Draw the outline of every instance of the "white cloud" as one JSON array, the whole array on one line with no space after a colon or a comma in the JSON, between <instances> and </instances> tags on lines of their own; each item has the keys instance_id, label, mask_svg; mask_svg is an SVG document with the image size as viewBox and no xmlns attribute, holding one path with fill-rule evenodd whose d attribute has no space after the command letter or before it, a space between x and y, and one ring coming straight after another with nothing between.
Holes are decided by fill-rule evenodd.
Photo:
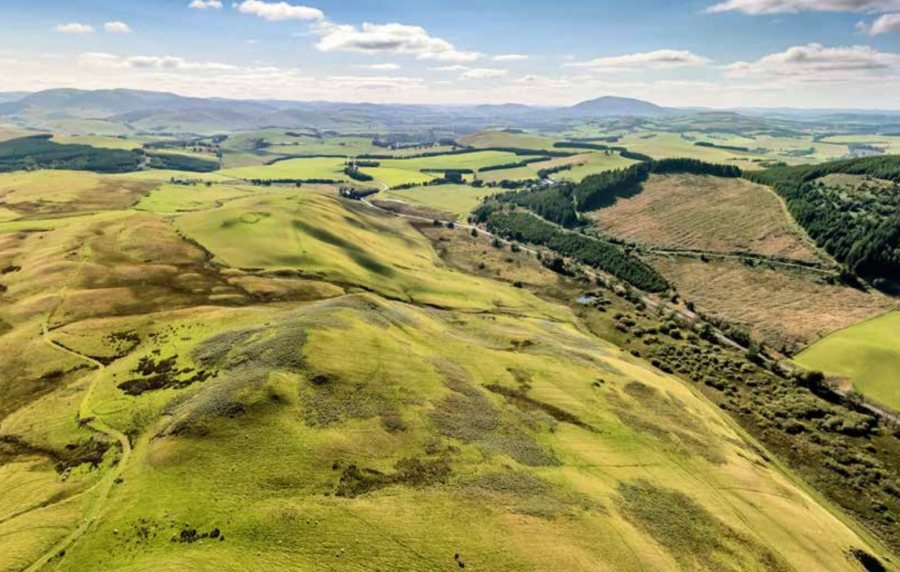
<instances>
[{"instance_id":1,"label":"white cloud","mask_svg":"<svg viewBox=\"0 0 900 572\"><path fill-rule=\"evenodd\" d=\"M708 7L707 12L719 12L736 11L752 15L810 12L843 12L872 13L885 12L900 9L900 0L727 0Z\"/></svg>"},{"instance_id":2,"label":"white cloud","mask_svg":"<svg viewBox=\"0 0 900 572\"><path fill-rule=\"evenodd\" d=\"M900 54L880 52L868 46L827 47L814 43L803 46L795 46L781 52L768 55L754 62L737 62L726 67L726 77L735 78L766 75L798 80L822 82L850 80L856 78L900 71Z\"/></svg>"},{"instance_id":3,"label":"white cloud","mask_svg":"<svg viewBox=\"0 0 900 572\"><path fill-rule=\"evenodd\" d=\"M189 8L202 10L211 9L223 9L223 3L219 0L192 0L189 5Z\"/></svg>"},{"instance_id":4,"label":"white cloud","mask_svg":"<svg viewBox=\"0 0 900 572\"><path fill-rule=\"evenodd\" d=\"M186 60L180 57L168 56L139 56L123 57L106 53L89 52L79 55L78 65L84 67L114 69L186 71L227 71L237 69L236 66L215 62L197 62Z\"/></svg>"},{"instance_id":5,"label":"white cloud","mask_svg":"<svg viewBox=\"0 0 900 572\"><path fill-rule=\"evenodd\" d=\"M322 20L324 16L323 12L319 9L306 6L289 4L285 2L270 3L259 0L243 0L242 2L233 4L233 7L241 13L256 16L269 21L283 21L294 20L311 21Z\"/></svg>"},{"instance_id":6,"label":"white cloud","mask_svg":"<svg viewBox=\"0 0 900 572\"><path fill-rule=\"evenodd\" d=\"M686 50L675 50L666 49L649 52L609 57L603 57L581 62L571 60L563 65L571 67L577 67L608 71L632 71L650 69L664 69L707 65L710 60Z\"/></svg>"},{"instance_id":7,"label":"white cloud","mask_svg":"<svg viewBox=\"0 0 900 572\"><path fill-rule=\"evenodd\" d=\"M529 59L529 56L521 54L504 54L500 55L496 55L491 58L493 61L504 62L509 62L524 61Z\"/></svg>"},{"instance_id":8,"label":"white cloud","mask_svg":"<svg viewBox=\"0 0 900 572\"><path fill-rule=\"evenodd\" d=\"M463 79L487 79L503 77L507 75L507 70L492 68L474 68L463 72L459 77Z\"/></svg>"},{"instance_id":9,"label":"white cloud","mask_svg":"<svg viewBox=\"0 0 900 572\"><path fill-rule=\"evenodd\" d=\"M132 28L128 24L118 21L113 22L108 22L104 24L104 28L105 32L115 34L129 34L133 32Z\"/></svg>"},{"instance_id":10,"label":"white cloud","mask_svg":"<svg viewBox=\"0 0 900 572\"><path fill-rule=\"evenodd\" d=\"M394 71L399 70L401 66L395 63L381 63L379 64L375 64L360 66L366 69L377 71Z\"/></svg>"},{"instance_id":11,"label":"white cloud","mask_svg":"<svg viewBox=\"0 0 900 572\"><path fill-rule=\"evenodd\" d=\"M95 29L91 26L86 24L73 22L72 23L61 24L56 27L57 32L69 34L78 34L82 35L94 33Z\"/></svg>"},{"instance_id":12,"label":"white cloud","mask_svg":"<svg viewBox=\"0 0 900 572\"><path fill-rule=\"evenodd\" d=\"M448 65L428 68L433 71L452 72L460 72L465 71L470 69L469 66L457 64L455 65Z\"/></svg>"},{"instance_id":13,"label":"white cloud","mask_svg":"<svg viewBox=\"0 0 900 572\"><path fill-rule=\"evenodd\" d=\"M900 32L900 13L883 14L870 25L860 21L857 26L858 30L871 36L875 36L888 33L896 33Z\"/></svg>"},{"instance_id":14,"label":"white cloud","mask_svg":"<svg viewBox=\"0 0 900 572\"><path fill-rule=\"evenodd\" d=\"M395 23L381 24L363 23L361 27L323 22L314 29L320 38L316 45L317 49L324 52L353 52L369 54L392 54L413 56L422 60L453 61L472 61L482 58L483 54L471 51L460 51L451 43L446 40L430 36L423 27Z\"/></svg>"}]
</instances>

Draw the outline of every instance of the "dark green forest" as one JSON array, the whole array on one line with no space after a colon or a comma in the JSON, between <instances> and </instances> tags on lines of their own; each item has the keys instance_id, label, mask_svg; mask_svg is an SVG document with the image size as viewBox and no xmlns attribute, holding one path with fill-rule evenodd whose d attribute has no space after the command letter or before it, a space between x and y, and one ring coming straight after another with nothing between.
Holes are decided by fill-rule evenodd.
<instances>
[{"instance_id":1,"label":"dark green forest","mask_svg":"<svg viewBox=\"0 0 900 572\"><path fill-rule=\"evenodd\" d=\"M143 159L143 152L139 150L127 150L96 148L88 145L72 144L60 144L51 140L52 135L47 134L15 139L0 143L0 172L43 169L61 169L91 171L99 173L120 173L134 171L140 169Z\"/></svg>"},{"instance_id":2,"label":"dark green forest","mask_svg":"<svg viewBox=\"0 0 900 572\"><path fill-rule=\"evenodd\" d=\"M807 165L792 167L775 167L759 173L748 173L744 176L753 181L771 186L785 200L792 215L818 244L856 275L871 280L878 287L895 288L900 279L900 193L897 186L900 181L900 156L881 156L839 161L817 165ZM865 182L851 193L844 187L839 188L827 185L818 179L830 174L852 174L893 182L893 188L873 181Z\"/></svg>"}]
</instances>

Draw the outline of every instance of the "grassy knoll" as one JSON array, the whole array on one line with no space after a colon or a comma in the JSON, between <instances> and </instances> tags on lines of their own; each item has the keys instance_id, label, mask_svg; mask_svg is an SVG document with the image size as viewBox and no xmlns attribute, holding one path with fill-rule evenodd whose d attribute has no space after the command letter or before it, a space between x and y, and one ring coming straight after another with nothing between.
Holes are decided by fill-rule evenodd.
<instances>
[{"instance_id":1,"label":"grassy knoll","mask_svg":"<svg viewBox=\"0 0 900 572\"><path fill-rule=\"evenodd\" d=\"M231 200L254 194L259 189L249 186L215 185L190 185L164 184L154 190L138 202L134 207L135 209L167 214L172 214L180 212L204 210L220 206Z\"/></svg>"},{"instance_id":2,"label":"grassy knoll","mask_svg":"<svg viewBox=\"0 0 900 572\"><path fill-rule=\"evenodd\" d=\"M246 179L299 179L310 180L314 179L342 181L349 179L343 172L346 161L342 158L316 157L318 158L306 158L288 159L267 165L226 169L219 172L224 176Z\"/></svg>"},{"instance_id":3,"label":"grassy knoll","mask_svg":"<svg viewBox=\"0 0 900 572\"><path fill-rule=\"evenodd\" d=\"M479 205L484 197L497 192L496 189L482 187L478 188L467 185L433 185L416 187L410 189L396 190L384 193L378 198L387 198L409 202L447 212L452 214L461 219L465 219L468 214Z\"/></svg>"},{"instance_id":4,"label":"grassy knoll","mask_svg":"<svg viewBox=\"0 0 900 572\"><path fill-rule=\"evenodd\" d=\"M749 265L737 260L720 260L713 257L707 263L698 258L659 256L651 258L652 263L668 279L673 282L684 299L694 301L697 309L739 325L776 348L785 347L793 352L813 341L834 331L881 313L897 305L896 300L875 291L864 292L847 286L832 284L805 270L771 267L764 264Z\"/></svg>"},{"instance_id":5,"label":"grassy knoll","mask_svg":"<svg viewBox=\"0 0 900 572\"><path fill-rule=\"evenodd\" d=\"M771 256L804 260L816 260L818 256L803 232L790 218L777 196L766 187L741 179L694 175L653 175L640 193L632 197L618 199L614 206L596 211L594 215L598 225L604 232L643 244L665 248L728 252L745 251Z\"/></svg>"},{"instance_id":6,"label":"grassy knoll","mask_svg":"<svg viewBox=\"0 0 900 572\"><path fill-rule=\"evenodd\" d=\"M312 193L283 193L232 201L217 210L185 214L176 223L181 231L201 244L228 266L269 271L296 271L310 277L360 285L392 297L437 305L478 309L504 308L510 311L545 312L549 310L536 299L514 289L497 289L436 266L436 256L427 241L402 221L378 216L361 205L349 211L338 199Z\"/></svg>"},{"instance_id":7,"label":"grassy knoll","mask_svg":"<svg viewBox=\"0 0 900 572\"><path fill-rule=\"evenodd\" d=\"M900 385L896 375L900 368L900 311L893 311L833 333L806 349L795 358L798 363L808 368L823 371L830 375L848 378L856 389L865 395L896 410L900 410Z\"/></svg>"},{"instance_id":8,"label":"grassy knoll","mask_svg":"<svg viewBox=\"0 0 900 572\"><path fill-rule=\"evenodd\" d=\"M137 201L154 187L154 183L135 179L100 175L84 171L61 171L37 171L0 174L0 194L3 208L18 214L17 218L34 219L48 216L69 215L100 210L121 209Z\"/></svg>"}]
</instances>

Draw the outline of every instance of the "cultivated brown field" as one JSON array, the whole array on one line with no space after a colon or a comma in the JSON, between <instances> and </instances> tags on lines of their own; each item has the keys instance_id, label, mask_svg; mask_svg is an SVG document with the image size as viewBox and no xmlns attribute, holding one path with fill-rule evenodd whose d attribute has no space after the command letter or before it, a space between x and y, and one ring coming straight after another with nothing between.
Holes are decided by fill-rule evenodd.
<instances>
[{"instance_id":1,"label":"cultivated brown field","mask_svg":"<svg viewBox=\"0 0 900 572\"><path fill-rule=\"evenodd\" d=\"M620 198L613 207L599 210L595 214L598 225L604 232L653 247L724 252L745 251L763 255L802 260L816 260L819 256L809 241L786 213L779 199L767 188L742 179L730 179L693 175L654 175L644 186L643 191L632 198Z\"/></svg>"},{"instance_id":2,"label":"cultivated brown field","mask_svg":"<svg viewBox=\"0 0 900 572\"><path fill-rule=\"evenodd\" d=\"M786 268L773 269L765 266L750 267L736 260L715 260L706 262L693 258L663 256L652 256L651 263L673 282L684 299L693 301L699 311L725 319L746 329L756 337L776 348L786 347L792 350L797 350L827 334L899 306L898 301L874 291L867 293L845 286L828 284L809 271Z\"/></svg>"}]
</instances>

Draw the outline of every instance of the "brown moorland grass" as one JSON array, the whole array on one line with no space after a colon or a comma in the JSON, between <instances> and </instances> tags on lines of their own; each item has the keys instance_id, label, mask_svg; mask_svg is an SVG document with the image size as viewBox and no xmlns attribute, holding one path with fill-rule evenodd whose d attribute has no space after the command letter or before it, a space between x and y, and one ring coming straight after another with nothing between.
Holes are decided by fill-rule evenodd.
<instances>
[{"instance_id":1,"label":"brown moorland grass","mask_svg":"<svg viewBox=\"0 0 900 572\"><path fill-rule=\"evenodd\" d=\"M693 175L654 176L645 184L642 192L630 198L619 199L614 206L597 211L595 215L598 224L605 232L650 246L723 252L746 251L764 255L803 260L817 260L817 254L804 235L788 216L777 197L765 187L742 179L730 179Z\"/></svg>"},{"instance_id":2,"label":"brown moorland grass","mask_svg":"<svg viewBox=\"0 0 900 572\"><path fill-rule=\"evenodd\" d=\"M681 257L655 256L650 262L673 282L684 299L693 301L699 311L722 318L746 328L750 333L777 348L785 347L796 350L832 332L899 306L897 301L875 291L865 292L845 286L827 284L807 271L782 268L776 270L765 266L750 267L736 260L714 260L706 263L698 259Z\"/></svg>"}]
</instances>

